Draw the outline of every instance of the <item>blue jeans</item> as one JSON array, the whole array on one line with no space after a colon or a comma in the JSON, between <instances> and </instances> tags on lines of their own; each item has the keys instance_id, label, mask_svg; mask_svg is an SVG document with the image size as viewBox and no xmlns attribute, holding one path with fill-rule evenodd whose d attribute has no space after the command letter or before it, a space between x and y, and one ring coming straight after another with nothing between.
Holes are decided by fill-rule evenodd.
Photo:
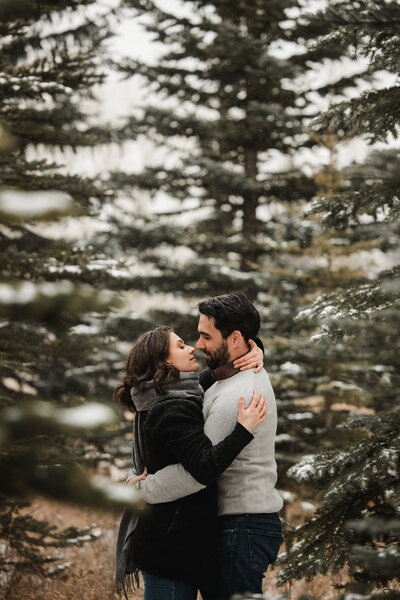
<instances>
[{"instance_id":1,"label":"blue jeans","mask_svg":"<svg viewBox=\"0 0 400 600\"><path fill-rule=\"evenodd\" d=\"M262 580L269 565L274 562L278 554L282 538L281 522L277 513L266 514L261 512L260 514L248 514L226 515L219 518L222 559L222 575L220 600L229 600L233 594L247 592L262 594Z\"/></svg>"},{"instance_id":2,"label":"blue jeans","mask_svg":"<svg viewBox=\"0 0 400 600\"><path fill-rule=\"evenodd\" d=\"M197 596L197 587L193 585L170 579L159 577L142 571L142 574L144 582L144 600L196 600Z\"/></svg>"}]
</instances>

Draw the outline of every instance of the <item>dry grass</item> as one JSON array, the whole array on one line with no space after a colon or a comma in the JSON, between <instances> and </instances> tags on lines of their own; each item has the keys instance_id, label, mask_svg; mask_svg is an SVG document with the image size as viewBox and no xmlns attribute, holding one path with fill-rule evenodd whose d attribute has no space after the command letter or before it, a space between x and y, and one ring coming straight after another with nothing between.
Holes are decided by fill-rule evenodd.
<instances>
[{"instance_id":1,"label":"dry grass","mask_svg":"<svg viewBox=\"0 0 400 600\"><path fill-rule=\"evenodd\" d=\"M291 585L287 585L277 588L275 584L275 578L278 573L279 568L277 567L268 571L265 577L263 587L263 591L266 597L282 594L285 590L289 598L298 599L303 593L319 600L337 600L342 592L340 592L333 586L344 582L341 576L332 577L317 575L311 582L299 581L294 581Z\"/></svg>"},{"instance_id":2,"label":"dry grass","mask_svg":"<svg viewBox=\"0 0 400 600\"><path fill-rule=\"evenodd\" d=\"M43 579L34 575L14 573L8 583L6 589L0 590L0 600L38 600L44 598L48 600L115 600L119 598L114 591L114 551L119 517L106 512L74 506L60 502L38 499L33 502L30 512L35 518L49 521L60 529L72 526L82 527L96 523L104 535L94 542L87 543L80 547L72 547L61 550L65 560L72 563L63 579ZM143 598L143 592L131 596L133 600Z\"/></svg>"},{"instance_id":3,"label":"dry grass","mask_svg":"<svg viewBox=\"0 0 400 600\"><path fill-rule=\"evenodd\" d=\"M97 541L85 544L82 548L72 547L64 550L65 559L73 563L64 579L45 580L32 575L14 573L2 589L0 580L0 600L66 600L115 600L119 599L114 590L114 550L119 517L106 512L73 506L59 502L38 499L33 502L31 511L36 518L43 519L55 524L60 529L73 525L81 527L96 523L104 533ZM331 600L338 598L338 593L332 585L340 582L340 578L334 581L330 578L319 576L309 583L301 582L294 582L288 591L293 599L297 598L302 594L308 594L318 599ZM282 588L278 589L275 584L277 568L267 572L264 582L264 591L269 596L283 592ZM131 600L143 599L143 589L129 595ZM291 512L294 519L299 518L300 506L294 506Z\"/></svg>"},{"instance_id":4,"label":"dry grass","mask_svg":"<svg viewBox=\"0 0 400 600\"><path fill-rule=\"evenodd\" d=\"M304 580L294 581L290 584L277 588L275 581L279 571L279 567L272 567L266 573L263 585L263 591L267 598L270 596L286 593L288 597L294 600L298 598L303 594L308 595L319 600L337 600L343 592L336 589L335 586L345 583L347 580L345 574L331 575L327 576L317 575L310 583ZM285 518L293 527L304 521L305 513L301 500L296 500L290 503L285 503ZM285 552L285 546L283 543L281 552Z\"/></svg>"}]
</instances>

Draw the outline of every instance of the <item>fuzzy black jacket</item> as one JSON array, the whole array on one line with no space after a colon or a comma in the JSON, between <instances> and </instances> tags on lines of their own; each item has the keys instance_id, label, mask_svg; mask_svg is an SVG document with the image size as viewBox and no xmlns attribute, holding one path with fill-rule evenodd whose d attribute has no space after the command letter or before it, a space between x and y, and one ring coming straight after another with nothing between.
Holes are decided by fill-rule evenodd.
<instances>
[{"instance_id":1,"label":"fuzzy black jacket","mask_svg":"<svg viewBox=\"0 0 400 600\"><path fill-rule=\"evenodd\" d=\"M134 561L139 568L152 574L195 584L201 591L204 598L210 599L216 597L220 567L218 545L217 493L215 480L230 464L239 453L254 437L238 423L230 435L214 447L204 432L204 422L202 410L202 397L195 393L190 397L182 398L169 395L144 414L143 439L144 461L150 474L170 464L181 463L194 478L207 486L204 490L173 502L150 505L140 517L131 539Z\"/></svg>"}]
</instances>

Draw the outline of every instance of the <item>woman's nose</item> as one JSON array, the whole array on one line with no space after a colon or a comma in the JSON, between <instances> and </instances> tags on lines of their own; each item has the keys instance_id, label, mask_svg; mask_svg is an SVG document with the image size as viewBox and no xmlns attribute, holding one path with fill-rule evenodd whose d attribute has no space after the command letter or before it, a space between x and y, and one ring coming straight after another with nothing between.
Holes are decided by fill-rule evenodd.
<instances>
[{"instance_id":1,"label":"woman's nose","mask_svg":"<svg viewBox=\"0 0 400 600\"><path fill-rule=\"evenodd\" d=\"M189 348L189 353L192 354L194 353L195 349L195 348L191 346L187 347Z\"/></svg>"}]
</instances>

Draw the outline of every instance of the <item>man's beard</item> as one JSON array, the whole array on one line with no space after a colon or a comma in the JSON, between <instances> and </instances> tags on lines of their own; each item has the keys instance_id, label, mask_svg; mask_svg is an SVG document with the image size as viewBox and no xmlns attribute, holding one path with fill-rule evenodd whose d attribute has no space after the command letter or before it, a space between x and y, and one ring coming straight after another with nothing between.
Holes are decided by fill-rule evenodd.
<instances>
[{"instance_id":1,"label":"man's beard","mask_svg":"<svg viewBox=\"0 0 400 600\"><path fill-rule=\"evenodd\" d=\"M209 358L205 357L208 367L212 369L212 370L228 362L229 362L229 354L227 341L223 340L221 344L214 353L209 352Z\"/></svg>"}]
</instances>

